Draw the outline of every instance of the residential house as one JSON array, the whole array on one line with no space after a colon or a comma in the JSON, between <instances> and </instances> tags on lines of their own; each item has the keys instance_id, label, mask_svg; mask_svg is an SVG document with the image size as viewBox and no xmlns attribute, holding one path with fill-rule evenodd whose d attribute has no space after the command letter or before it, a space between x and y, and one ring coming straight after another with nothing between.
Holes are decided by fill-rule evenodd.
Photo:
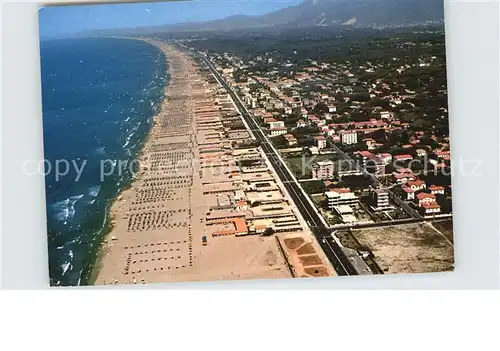
<instances>
[{"instance_id":1,"label":"residential house","mask_svg":"<svg viewBox=\"0 0 500 351\"><path fill-rule=\"evenodd\" d=\"M434 186L430 186L428 189L431 193L435 195L438 194L444 195L445 191L445 188L443 186L439 186L433 185Z\"/></svg>"},{"instance_id":2,"label":"residential house","mask_svg":"<svg viewBox=\"0 0 500 351\"><path fill-rule=\"evenodd\" d=\"M287 134L288 131L287 128L283 127L278 127L274 128L271 128L269 129L271 137L275 137L281 135Z\"/></svg>"},{"instance_id":3,"label":"residential house","mask_svg":"<svg viewBox=\"0 0 500 351\"><path fill-rule=\"evenodd\" d=\"M426 189L426 185L424 181L417 179L418 180L408 181L406 184L406 186L410 188L416 192L417 191L421 190Z\"/></svg>"},{"instance_id":4,"label":"residential house","mask_svg":"<svg viewBox=\"0 0 500 351\"><path fill-rule=\"evenodd\" d=\"M391 119L393 118L392 113L391 113L387 111L380 111L380 117L383 119Z\"/></svg>"},{"instance_id":5,"label":"residential house","mask_svg":"<svg viewBox=\"0 0 500 351\"><path fill-rule=\"evenodd\" d=\"M331 135L330 135L332 142L337 143L341 142L341 137L339 135L333 134Z\"/></svg>"},{"instance_id":6,"label":"residential house","mask_svg":"<svg viewBox=\"0 0 500 351\"><path fill-rule=\"evenodd\" d=\"M298 142L294 135L290 134L284 134L284 137L287 142L287 143L289 147L295 146L299 143Z\"/></svg>"},{"instance_id":7,"label":"residential house","mask_svg":"<svg viewBox=\"0 0 500 351\"><path fill-rule=\"evenodd\" d=\"M370 138L364 138L363 141L367 146L368 148L368 150L372 150L376 148L376 141L374 139Z\"/></svg>"},{"instance_id":8,"label":"residential house","mask_svg":"<svg viewBox=\"0 0 500 351\"><path fill-rule=\"evenodd\" d=\"M320 161L315 163L311 166L312 176L313 179L321 179L319 180L329 179L333 178L334 174L334 162L330 160L326 161Z\"/></svg>"},{"instance_id":9,"label":"residential house","mask_svg":"<svg viewBox=\"0 0 500 351\"><path fill-rule=\"evenodd\" d=\"M314 137L316 144L316 146L319 148L317 149L322 149L326 147L327 143L326 142L326 138L323 136L318 136Z\"/></svg>"},{"instance_id":10,"label":"residential house","mask_svg":"<svg viewBox=\"0 0 500 351\"><path fill-rule=\"evenodd\" d=\"M353 144L357 144L357 133L354 131L341 131L340 136L341 134L342 143L348 145Z\"/></svg>"},{"instance_id":11,"label":"residential house","mask_svg":"<svg viewBox=\"0 0 500 351\"><path fill-rule=\"evenodd\" d=\"M410 201L415 199L415 192L412 188L404 186L402 189L405 195L405 199L406 201Z\"/></svg>"},{"instance_id":12,"label":"residential house","mask_svg":"<svg viewBox=\"0 0 500 351\"><path fill-rule=\"evenodd\" d=\"M278 121L274 119L273 120L268 122L270 127L270 129L283 128L285 127L284 121Z\"/></svg>"},{"instance_id":13,"label":"residential house","mask_svg":"<svg viewBox=\"0 0 500 351\"><path fill-rule=\"evenodd\" d=\"M424 203L425 204L436 203L436 197L434 194L426 193L423 192L418 194L417 193L416 198L417 198L419 207L422 207Z\"/></svg>"},{"instance_id":14,"label":"residential house","mask_svg":"<svg viewBox=\"0 0 500 351\"><path fill-rule=\"evenodd\" d=\"M301 108L301 112L300 110L301 115L303 118L307 118L308 114L308 112L305 108Z\"/></svg>"},{"instance_id":15,"label":"residential house","mask_svg":"<svg viewBox=\"0 0 500 351\"><path fill-rule=\"evenodd\" d=\"M303 119L299 119L297 122L297 128L306 127L307 125L307 124Z\"/></svg>"},{"instance_id":16,"label":"residential house","mask_svg":"<svg viewBox=\"0 0 500 351\"><path fill-rule=\"evenodd\" d=\"M429 203L423 203L420 207L421 212L425 215L433 215L438 214L441 212L441 208L440 207L437 203L433 202Z\"/></svg>"},{"instance_id":17,"label":"residential house","mask_svg":"<svg viewBox=\"0 0 500 351\"><path fill-rule=\"evenodd\" d=\"M449 160L450 158L450 151L436 151L435 154L438 158L441 158L445 160Z\"/></svg>"},{"instance_id":18,"label":"residential house","mask_svg":"<svg viewBox=\"0 0 500 351\"><path fill-rule=\"evenodd\" d=\"M380 154L375 154L387 165L389 165L392 161L392 155L389 153L378 153Z\"/></svg>"},{"instance_id":19,"label":"residential house","mask_svg":"<svg viewBox=\"0 0 500 351\"><path fill-rule=\"evenodd\" d=\"M406 161L411 160L414 158L411 155L407 154L402 154L404 155L399 155L393 156L394 161Z\"/></svg>"},{"instance_id":20,"label":"residential house","mask_svg":"<svg viewBox=\"0 0 500 351\"><path fill-rule=\"evenodd\" d=\"M426 150L422 149L417 149L416 152L417 156L420 157L425 157L427 154Z\"/></svg>"},{"instance_id":21,"label":"residential house","mask_svg":"<svg viewBox=\"0 0 500 351\"><path fill-rule=\"evenodd\" d=\"M409 181L412 181L416 179L416 176L412 173L405 173L393 172L393 176L397 184L405 184Z\"/></svg>"}]
</instances>

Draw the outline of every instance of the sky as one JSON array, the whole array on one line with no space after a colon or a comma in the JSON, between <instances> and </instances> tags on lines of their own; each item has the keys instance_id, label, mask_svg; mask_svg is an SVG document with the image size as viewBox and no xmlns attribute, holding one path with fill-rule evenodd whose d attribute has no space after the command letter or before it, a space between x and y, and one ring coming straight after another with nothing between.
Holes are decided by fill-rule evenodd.
<instances>
[{"instance_id":1,"label":"sky","mask_svg":"<svg viewBox=\"0 0 500 351\"><path fill-rule=\"evenodd\" d=\"M189 22L195 22L212 20L240 14L249 15L260 15L283 8L296 5L303 0L190 0L186 1L121 4L59 6L41 8L39 12L40 37L47 38L68 35L88 30L148 26Z\"/></svg>"}]
</instances>

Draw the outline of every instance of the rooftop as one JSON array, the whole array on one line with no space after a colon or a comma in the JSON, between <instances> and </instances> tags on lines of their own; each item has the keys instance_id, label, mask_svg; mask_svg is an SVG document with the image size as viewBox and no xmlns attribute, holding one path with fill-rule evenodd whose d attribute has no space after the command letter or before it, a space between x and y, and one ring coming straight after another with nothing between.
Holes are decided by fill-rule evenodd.
<instances>
[{"instance_id":1,"label":"rooftop","mask_svg":"<svg viewBox=\"0 0 500 351\"><path fill-rule=\"evenodd\" d=\"M436 199L436 196L434 194L426 193L421 193L417 194L417 196L418 200L422 200L427 198Z\"/></svg>"},{"instance_id":2,"label":"rooftop","mask_svg":"<svg viewBox=\"0 0 500 351\"><path fill-rule=\"evenodd\" d=\"M348 192L350 193L340 193L333 191L329 191L324 193L328 200L333 199L339 199L346 200L357 199L357 197L354 193Z\"/></svg>"}]
</instances>

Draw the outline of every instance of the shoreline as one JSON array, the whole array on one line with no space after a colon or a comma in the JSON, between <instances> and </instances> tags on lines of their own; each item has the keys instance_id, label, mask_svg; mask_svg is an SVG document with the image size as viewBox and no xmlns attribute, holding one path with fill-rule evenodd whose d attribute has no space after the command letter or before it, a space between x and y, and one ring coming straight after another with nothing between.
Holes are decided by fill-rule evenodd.
<instances>
[{"instance_id":1,"label":"shoreline","mask_svg":"<svg viewBox=\"0 0 500 351\"><path fill-rule=\"evenodd\" d=\"M236 156L224 146L230 142L224 134L219 99L224 98L193 58L166 43L140 38L160 48L168 60L170 79L164 90L165 99L137 160L140 165L140 171L128 190L123 191L112 205L108 219L114 226L106 235L101 246L88 284L99 285L134 284L252 279L291 278L290 274L274 238L256 235L216 237L215 232L229 227L225 224L206 218L217 199L216 193L229 186L237 192L241 184L231 180L231 174L238 171L235 163L242 151L235 151ZM223 151L225 162L230 169L223 170L210 164L220 159L221 152L207 153L207 147L213 148L215 143ZM246 131L230 133L230 139L239 140L248 136ZM207 246L202 240L204 235L210 238ZM239 217L248 215L249 211L237 213ZM239 219L238 223L246 228L245 220Z\"/></svg>"},{"instance_id":2,"label":"shoreline","mask_svg":"<svg viewBox=\"0 0 500 351\"><path fill-rule=\"evenodd\" d=\"M301 277L333 275L314 247L307 243L311 236L302 217L294 209L293 203L276 173L269 169L269 161L260 147L245 146L250 134L229 95L220 88L209 71L203 69L193 57L165 42L140 38L145 41L160 48L167 59L170 78L164 89L164 99L136 160L141 167L129 187L118 195L109 211L110 229L103 239L87 284L95 285L133 284L291 278L299 271ZM261 234L270 226L285 234L292 234L284 241L304 244L295 255L286 248L284 253L275 237ZM251 161L252 165L244 166L239 161ZM290 257L296 257L294 262L287 262ZM297 267L291 270L290 264Z\"/></svg>"},{"instance_id":3,"label":"shoreline","mask_svg":"<svg viewBox=\"0 0 500 351\"><path fill-rule=\"evenodd\" d=\"M98 235L98 243L89 253L89 262L81 273L79 286L95 285L99 272L101 263L105 253L103 249L109 238L114 226L115 215L113 212L113 207L123 193L131 188L133 183L137 181L140 175L136 173L132 178L117 191L116 195L108 200L105 209L105 219L101 231ZM166 68L165 72L167 79L162 90L161 100L159 102L160 106L152 117L152 121L147 132L142 139L140 147L130 159L139 160L143 157L144 149L152 135L157 119L163 111L166 97L166 93L170 84L170 64L167 55L160 46L147 39L142 38L122 37L107 37L105 38L119 39L136 40L145 42L157 48L162 54L165 61Z\"/></svg>"}]
</instances>

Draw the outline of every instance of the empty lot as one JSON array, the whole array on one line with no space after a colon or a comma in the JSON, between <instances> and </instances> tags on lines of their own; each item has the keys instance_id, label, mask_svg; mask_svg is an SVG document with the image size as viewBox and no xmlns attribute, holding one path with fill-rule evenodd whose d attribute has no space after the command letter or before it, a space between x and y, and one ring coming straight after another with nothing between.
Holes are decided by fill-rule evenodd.
<instances>
[{"instance_id":1,"label":"empty lot","mask_svg":"<svg viewBox=\"0 0 500 351\"><path fill-rule=\"evenodd\" d=\"M384 272L389 274L400 273L414 273L433 272L452 271L454 263L454 254L453 247L448 239L425 223L420 224L414 224L352 231L352 233L362 247L372 252L375 256L375 261Z\"/></svg>"}]
</instances>

